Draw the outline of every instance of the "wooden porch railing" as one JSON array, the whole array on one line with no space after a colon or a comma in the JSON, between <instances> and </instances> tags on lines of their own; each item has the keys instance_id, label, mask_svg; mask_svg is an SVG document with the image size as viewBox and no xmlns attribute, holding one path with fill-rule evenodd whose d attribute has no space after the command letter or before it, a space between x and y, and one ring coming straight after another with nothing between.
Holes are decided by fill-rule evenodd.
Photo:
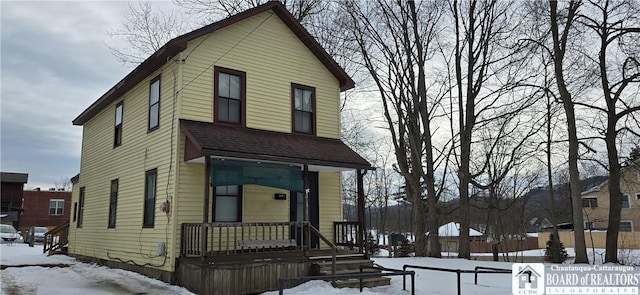
<instances>
[{"instance_id":1,"label":"wooden porch railing","mask_svg":"<svg viewBox=\"0 0 640 295\"><path fill-rule=\"evenodd\" d=\"M340 246L345 246L350 248L359 247L359 249L362 245L361 241L358 241L358 232L360 229L360 222L354 221L348 221L344 222L334 222L334 241L335 245Z\"/></svg>"},{"instance_id":2,"label":"wooden porch railing","mask_svg":"<svg viewBox=\"0 0 640 295\"><path fill-rule=\"evenodd\" d=\"M43 253L48 253L48 255L52 255L57 251L61 250L68 242L69 225L70 225L69 221L68 221L60 225L59 225L45 233L44 238L44 242Z\"/></svg>"},{"instance_id":3,"label":"wooden porch railing","mask_svg":"<svg viewBox=\"0 0 640 295\"><path fill-rule=\"evenodd\" d=\"M245 223L240 222L236 223L182 223L181 242L181 255L186 257L191 256L227 255L270 251L293 250L303 250L306 246L302 244L296 244L295 241L302 241L305 231L309 232L308 222L251 222Z\"/></svg>"}]
</instances>

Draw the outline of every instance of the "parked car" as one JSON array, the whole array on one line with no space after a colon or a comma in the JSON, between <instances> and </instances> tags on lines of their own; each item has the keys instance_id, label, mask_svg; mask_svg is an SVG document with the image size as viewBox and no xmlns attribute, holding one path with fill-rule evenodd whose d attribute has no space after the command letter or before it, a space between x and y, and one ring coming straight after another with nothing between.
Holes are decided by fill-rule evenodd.
<instances>
[{"instance_id":1,"label":"parked car","mask_svg":"<svg viewBox=\"0 0 640 295\"><path fill-rule=\"evenodd\" d=\"M12 225L4 224L0 224L0 243L12 243L19 239L20 236L17 231Z\"/></svg>"},{"instance_id":2,"label":"parked car","mask_svg":"<svg viewBox=\"0 0 640 295\"><path fill-rule=\"evenodd\" d=\"M34 242L43 242L44 240L44 234L48 232L48 228L46 227L38 227L32 226L27 232L25 236L24 237L24 243L29 243L33 233L34 238Z\"/></svg>"}]
</instances>

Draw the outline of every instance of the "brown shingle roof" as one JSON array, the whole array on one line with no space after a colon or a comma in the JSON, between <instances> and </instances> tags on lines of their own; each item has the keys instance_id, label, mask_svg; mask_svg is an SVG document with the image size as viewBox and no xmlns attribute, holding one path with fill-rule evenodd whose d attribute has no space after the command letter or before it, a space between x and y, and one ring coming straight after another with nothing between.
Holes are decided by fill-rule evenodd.
<instances>
[{"instance_id":1,"label":"brown shingle roof","mask_svg":"<svg viewBox=\"0 0 640 295\"><path fill-rule=\"evenodd\" d=\"M181 119L179 125L197 152L187 159L203 156L213 156L292 163L333 167L357 169L373 169L369 163L339 139L324 138L306 135L268 131L217 123L193 121Z\"/></svg>"},{"instance_id":2,"label":"brown shingle roof","mask_svg":"<svg viewBox=\"0 0 640 295\"><path fill-rule=\"evenodd\" d=\"M279 1L271 1L259 6L177 37L168 42L139 65L119 82L105 93L72 121L74 125L82 125L102 110L163 65L173 56L187 48L187 42L266 11L272 10L324 65L336 78L340 84L340 89L344 91L354 87L355 83L349 76L325 50Z\"/></svg>"}]
</instances>

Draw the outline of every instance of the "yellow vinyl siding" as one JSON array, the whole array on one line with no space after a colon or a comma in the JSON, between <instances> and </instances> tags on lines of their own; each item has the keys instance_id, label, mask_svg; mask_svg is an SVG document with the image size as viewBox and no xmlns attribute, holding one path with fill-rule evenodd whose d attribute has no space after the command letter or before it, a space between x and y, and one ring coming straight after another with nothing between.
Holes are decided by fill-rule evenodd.
<instances>
[{"instance_id":1,"label":"yellow vinyl siding","mask_svg":"<svg viewBox=\"0 0 640 295\"><path fill-rule=\"evenodd\" d=\"M151 75L84 124L80 180L76 187L85 187L85 205L82 228L76 229L75 223L71 225L71 234L74 241L70 249L71 253L112 260L130 260L140 263L162 264L163 257L148 258L156 255L158 243L167 243L165 247L169 256L167 261L171 261L176 255L172 241L165 227L174 228L170 220L159 208L161 203L171 198L173 187L166 187L171 153L171 122L173 81L172 64L169 64ZM157 168L156 198L154 228L142 228L144 197L145 171ZM160 122L159 128L152 132L148 132L149 81L161 73ZM109 203L110 181L119 178L116 223L115 229L107 229ZM115 105L123 100L122 145L113 149ZM172 271L171 263L165 263L161 269ZM77 202L79 196L75 192L73 201Z\"/></svg>"},{"instance_id":2,"label":"yellow vinyl siding","mask_svg":"<svg viewBox=\"0 0 640 295\"><path fill-rule=\"evenodd\" d=\"M184 55L188 57L184 65L184 76L183 81L181 118L211 122L213 118L213 65L246 72L246 127L291 133L291 82L316 88L316 113L317 135L322 137L339 138L339 85L337 80L324 66L273 12L269 11L191 41Z\"/></svg>"},{"instance_id":3,"label":"yellow vinyl siding","mask_svg":"<svg viewBox=\"0 0 640 295\"><path fill-rule=\"evenodd\" d=\"M289 221L289 191L280 189L254 185L243 185L242 222L285 222ZM287 200L276 200L273 195L277 193L283 193L287 195Z\"/></svg>"},{"instance_id":4,"label":"yellow vinyl siding","mask_svg":"<svg viewBox=\"0 0 640 295\"><path fill-rule=\"evenodd\" d=\"M333 222L342 221L342 210L340 178L340 172L320 172L318 177L319 179L319 232L332 242L333 240L333 233L334 229ZM324 242L320 241L320 247L325 248L329 247Z\"/></svg>"}]
</instances>

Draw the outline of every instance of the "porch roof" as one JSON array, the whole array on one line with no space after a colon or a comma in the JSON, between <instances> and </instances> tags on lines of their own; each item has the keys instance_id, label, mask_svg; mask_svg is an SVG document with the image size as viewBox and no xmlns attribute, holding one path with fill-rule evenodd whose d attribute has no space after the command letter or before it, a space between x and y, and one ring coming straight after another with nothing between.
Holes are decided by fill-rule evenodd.
<instances>
[{"instance_id":1,"label":"porch roof","mask_svg":"<svg viewBox=\"0 0 640 295\"><path fill-rule=\"evenodd\" d=\"M306 135L261 130L225 124L195 121L180 119L180 127L187 137L187 148L185 152L185 160L190 160L205 156L229 157L243 159L270 161L331 167L355 169L373 169L371 164L346 145L339 139L324 138Z\"/></svg>"}]
</instances>

